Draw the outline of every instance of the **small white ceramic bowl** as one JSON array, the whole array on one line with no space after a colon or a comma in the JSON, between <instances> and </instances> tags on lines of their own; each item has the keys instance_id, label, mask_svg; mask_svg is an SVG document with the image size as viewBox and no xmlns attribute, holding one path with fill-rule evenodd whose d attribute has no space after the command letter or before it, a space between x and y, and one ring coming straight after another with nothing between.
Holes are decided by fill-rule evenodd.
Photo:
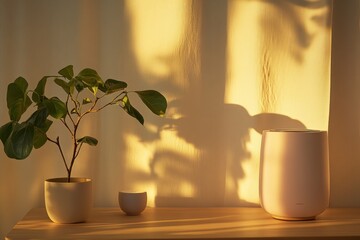
<instances>
[{"instance_id":1,"label":"small white ceramic bowl","mask_svg":"<svg viewBox=\"0 0 360 240\"><path fill-rule=\"evenodd\" d=\"M142 211L146 208L147 202L147 193L145 192L124 192L120 191L118 195L119 207L120 205L121 210L127 214L127 215L134 216L141 214Z\"/></svg>"}]
</instances>

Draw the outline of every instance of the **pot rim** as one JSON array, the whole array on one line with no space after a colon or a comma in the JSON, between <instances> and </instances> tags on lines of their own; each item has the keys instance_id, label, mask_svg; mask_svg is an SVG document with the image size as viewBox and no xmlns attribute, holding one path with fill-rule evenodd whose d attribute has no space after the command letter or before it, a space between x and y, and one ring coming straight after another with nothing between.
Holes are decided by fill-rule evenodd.
<instances>
[{"instance_id":1,"label":"pot rim","mask_svg":"<svg viewBox=\"0 0 360 240\"><path fill-rule=\"evenodd\" d=\"M325 133L328 131L312 129L308 129L286 128L279 128L277 129L272 129L264 130L263 133L269 133L267 132L278 133L299 133L308 134L321 133Z\"/></svg>"},{"instance_id":2,"label":"pot rim","mask_svg":"<svg viewBox=\"0 0 360 240\"><path fill-rule=\"evenodd\" d=\"M124 195L138 195L147 194L147 191L119 191L119 194Z\"/></svg>"},{"instance_id":3,"label":"pot rim","mask_svg":"<svg viewBox=\"0 0 360 240\"><path fill-rule=\"evenodd\" d=\"M89 178L81 177L72 177L70 178L70 182L68 182L68 178L66 177L61 177L57 178L50 178L45 180L45 182L54 183L85 183L93 181Z\"/></svg>"}]
</instances>

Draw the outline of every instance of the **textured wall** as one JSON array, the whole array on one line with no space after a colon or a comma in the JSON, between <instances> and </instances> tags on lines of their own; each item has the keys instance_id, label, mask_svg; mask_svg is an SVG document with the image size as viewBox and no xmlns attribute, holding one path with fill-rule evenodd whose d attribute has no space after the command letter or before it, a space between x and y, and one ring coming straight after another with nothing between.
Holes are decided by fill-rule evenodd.
<instances>
[{"instance_id":1,"label":"textured wall","mask_svg":"<svg viewBox=\"0 0 360 240\"><path fill-rule=\"evenodd\" d=\"M331 1L228 1L138 0L120 1L110 0L94 1L0 0L0 95L4 97L0 102L0 118L2 123L7 121L5 91L7 84L20 75L31 81L32 88L43 75L52 74L68 64L73 64L76 72L85 67L94 67L105 79L110 77L127 81L131 89L155 88L163 92L169 100L169 108L166 118L160 119L150 114L146 109L139 107L145 117L145 128L120 111L105 110L102 115L87 122L80 131L98 137L99 145L95 148L86 147L76 163L74 175L93 177L95 189L94 206L116 206L118 189L139 189L149 191L149 206L252 206L258 204L258 168L261 131L269 128L290 127L328 130L330 93ZM65 175L65 170L55 147L48 143L46 147L35 151L29 159L22 161L10 160L0 151L0 231L3 235L32 207L43 206L43 179ZM335 191L336 204L347 203ZM49 86L49 92L54 94L59 90ZM342 184L340 178L334 182Z\"/></svg>"}]
</instances>

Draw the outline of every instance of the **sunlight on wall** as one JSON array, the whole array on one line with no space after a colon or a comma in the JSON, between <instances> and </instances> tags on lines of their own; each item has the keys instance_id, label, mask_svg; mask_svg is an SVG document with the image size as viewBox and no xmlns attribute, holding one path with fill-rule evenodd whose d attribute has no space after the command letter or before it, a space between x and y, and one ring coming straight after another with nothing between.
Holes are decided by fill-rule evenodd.
<instances>
[{"instance_id":1,"label":"sunlight on wall","mask_svg":"<svg viewBox=\"0 0 360 240\"><path fill-rule=\"evenodd\" d=\"M259 183L259 165L260 153L259 151L261 143L261 135L252 129L250 132L250 141L247 145L247 148L251 155L248 160L243 162L242 167L245 173L245 177L239 180L238 195L245 201L252 203L259 203L258 187Z\"/></svg>"},{"instance_id":2,"label":"sunlight on wall","mask_svg":"<svg viewBox=\"0 0 360 240\"><path fill-rule=\"evenodd\" d=\"M183 197L194 197L195 193L194 185L190 179L186 179L186 172L188 173L193 171L190 167L189 163L180 161L175 158L173 159L169 159L170 154L169 156L163 159L153 159L153 161L167 161L167 163L162 165L153 170L156 175L160 178L164 179L165 181L169 181L170 184L164 182L162 186L158 186L158 190L157 194L161 196L170 196L175 195ZM175 131L163 131L161 135L162 141L156 146L161 149L160 152L173 152L178 154L180 159L186 159L192 163L197 162L197 159L194 157L198 151L195 146L185 141L177 136ZM175 172L171 171L173 167L177 168Z\"/></svg>"},{"instance_id":3,"label":"sunlight on wall","mask_svg":"<svg viewBox=\"0 0 360 240\"><path fill-rule=\"evenodd\" d=\"M166 83L178 90L188 85L187 79L183 77L186 71L184 64L190 64L184 59L187 54L180 51L185 43L188 47L191 43L187 42L185 31L188 31L190 18L189 13L191 1L165 1L161 0L149 1L131 1L125 2L131 26L132 45L136 62L141 73L147 81L155 82L160 79L171 77L171 82ZM140 141L135 136L127 135L126 140L129 147L127 159L131 159L127 171L131 172L135 169L151 177L145 180L133 178L134 188L146 188L149 192L148 201L150 206L155 206L156 197L168 197L191 198L195 195L194 182L186 177L194 171L190 168L197 161L196 156L198 151L194 145L180 138L169 122L168 128L161 131L160 140L146 143ZM183 113L176 108L170 106L167 112L167 117L171 123L183 117ZM178 92L169 91L166 95L168 100L176 99L180 96Z\"/></svg>"},{"instance_id":4,"label":"sunlight on wall","mask_svg":"<svg viewBox=\"0 0 360 240\"><path fill-rule=\"evenodd\" d=\"M140 175L151 174L149 166L149 159L151 159L153 154L155 145L153 144L149 144L145 145L140 142L138 137L134 135L127 134L125 138L127 147L128 145L127 154L124 159L127 159L127 165L124 173L126 176L125 189L122 189L122 191L137 192L147 191L148 203L149 206L154 206L154 200L156 192L156 187L153 182L143 181L138 179L138 176L133 177L139 173L144 173Z\"/></svg>"},{"instance_id":5,"label":"sunlight on wall","mask_svg":"<svg viewBox=\"0 0 360 240\"><path fill-rule=\"evenodd\" d=\"M124 185L126 186L125 191L147 191L148 195L148 206L155 206L155 200L156 196L168 196L177 195L183 197L193 197L194 193L194 189L192 183L186 179L182 179L179 182L178 175L172 175L171 168L176 168L176 172L183 171L191 171L184 162L179 162L175 159L165 159L161 157L161 152L179 152L179 154L184 155L181 157L188 159L192 157L192 153L196 151L194 147L177 137L175 131L164 131L161 136L161 140L149 143L145 143L139 140L138 136L131 134L126 134L126 143L128 147L126 156L127 162L126 170L124 171L126 181ZM160 161L165 161L158 167L154 167ZM153 176L153 178L144 178L141 176ZM156 156L153 155L160 150L155 149L161 149L159 154ZM166 180L159 185L156 183Z\"/></svg>"},{"instance_id":6,"label":"sunlight on wall","mask_svg":"<svg viewBox=\"0 0 360 240\"><path fill-rule=\"evenodd\" d=\"M132 27L131 31L133 48L140 70L144 74L151 74L158 77L166 77L171 75L170 66L179 64L175 62L171 62L169 55L176 54L181 40L183 36L184 27L186 20L185 7L188 1L173 1L155 0L151 1L131 0L127 0L126 4Z\"/></svg>"},{"instance_id":7,"label":"sunlight on wall","mask_svg":"<svg viewBox=\"0 0 360 240\"><path fill-rule=\"evenodd\" d=\"M229 6L228 44L227 55L228 59L227 72L227 82L224 103L238 104L243 106L253 115L265 112L272 112L300 120L307 128L322 129L327 130L327 122L329 110L330 79L329 75L330 65L330 31L327 26L331 12L328 3L316 8L303 6L284 1L280 2L272 1L265 2L257 1L230 1ZM251 153L247 160L242 162L245 178L239 179L238 195L244 200L254 203L258 202L258 181L259 151L261 143L261 133L251 130L250 135L250 141L247 145L247 149Z\"/></svg>"},{"instance_id":8,"label":"sunlight on wall","mask_svg":"<svg viewBox=\"0 0 360 240\"><path fill-rule=\"evenodd\" d=\"M252 114L262 111L281 113L301 120L306 126L314 128L327 129L327 125L323 123L323 118L328 112L330 55L330 31L327 27L330 11L329 4L316 8L309 8L284 1L280 3L269 1L265 3L256 1L252 2L231 1L229 7L229 15L228 80L226 88L225 102L242 104ZM276 106L266 106L261 109L263 104L269 101ZM273 99L265 99L264 90L266 95ZM319 119L319 109L322 117ZM291 13L292 17L287 15ZM280 33L277 29L281 29Z\"/></svg>"},{"instance_id":9,"label":"sunlight on wall","mask_svg":"<svg viewBox=\"0 0 360 240\"><path fill-rule=\"evenodd\" d=\"M258 46L259 38L259 27L256 21L260 13L258 6L262 4L257 1L250 2L238 1L231 1L229 5L228 24L228 43L227 56L228 60L227 73L227 80L225 92L225 103L232 103L244 105L249 113L255 113L259 111L258 92L259 87L258 80L259 76L258 75L259 65L254 63L258 61L257 57L259 50Z\"/></svg>"},{"instance_id":10,"label":"sunlight on wall","mask_svg":"<svg viewBox=\"0 0 360 240\"><path fill-rule=\"evenodd\" d=\"M317 129L327 129L327 124L329 105L330 29L328 25L331 12L330 3L316 4L311 2L281 1L239 1L233 0L222 3L211 1L194 2L190 1L171 1L155 0L146 2L142 1L126 1L126 9L129 18L133 52L141 74L148 82L159 83L165 78L169 87L168 97L183 106L170 103L166 126L161 129L160 139L150 143L143 143L133 136L127 136L127 145L130 149L127 158L132 159L131 167L150 176L148 180L137 180L138 185L144 184L151 189L150 203L154 205L156 196L177 196L202 199L216 192L218 196L223 195L223 204L239 205L244 204L258 204L258 185L259 153L261 141L261 131L272 126L292 127L301 126ZM207 114L209 101L191 100L195 90L211 91L201 96L209 96L224 88L224 92L213 97L223 96L223 99L215 99L220 116L204 116L200 113ZM226 51L225 79L207 79L215 72L219 78L223 77L220 65L217 72L200 65L214 54L223 54L222 47ZM219 19L226 28L228 36L219 36L219 41L213 39L208 41L209 36L217 38L205 24L211 23L209 16ZM216 45L213 53L201 52L203 44L222 44L222 39L226 40L223 47ZM217 12L218 4L227 4L227 13ZM207 134L206 127L219 129ZM258 123L259 119L265 119L266 125ZM220 198L210 204L219 204ZM215 142L213 137L224 141ZM173 199L168 199L171 206ZM218 143L223 144L214 149ZM186 51L193 52L190 56ZM213 184L212 189L207 184Z\"/></svg>"}]
</instances>

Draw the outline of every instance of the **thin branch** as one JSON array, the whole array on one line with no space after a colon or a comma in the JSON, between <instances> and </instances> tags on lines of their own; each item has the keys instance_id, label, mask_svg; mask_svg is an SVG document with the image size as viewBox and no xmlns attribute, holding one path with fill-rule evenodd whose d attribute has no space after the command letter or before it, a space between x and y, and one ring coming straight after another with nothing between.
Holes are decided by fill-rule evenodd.
<instances>
[{"instance_id":1,"label":"thin branch","mask_svg":"<svg viewBox=\"0 0 360 240\"><path fill-rule=\"evenodd\" d=\"M72 117L70 112L69 111L68 105L69 103L70 94L68 94L67 97L66 103L67 115L68 115L70 119L74 126L75 122Z\"/></svg>"},{"instance_id":2,"label":"thin branch","mask_svg":"<svg viewBox=\"0 0 360 240\"><path fill-rule=\"evenodd\" d=\"M99 100L99 98L96 98L92 106L85 112L81 115L80 116L78 120L77 124L79 124L80 120L86 115L92 112L93 112L94 109L96 105Z\"/></svg>"},{"instance_id":3,"label":"thin branch","mask_svg":"<svg viewBox=\"0 0 360 240\"><path fill-rule=\"evenodd\" d=\"M57 145L57 146L59 150L64 164L68 173L68 176L70 171L65 158L64 154L62 150L62 148L60 144L59 135L56 139L56 141L48 137L47 136L47 140Z\"/></svg>"},{"instance_id":4,"label":"thin branch","mask_svg":"<svg viewBox=\"0 0 360 240\"><path fill-rule=\"evenodd\" d=\"M70 182L70 178L72 170L76 157L78 151L77 150L78 146L76 138L76 129L75 127L73 138L73 144L74 146L73 150L72 159L70 164L70 168L67 169L69 169L68 179Z\"/></svg>"},{"instance_id":5,"label":"thin branch","mask_svg":"<svg viewBox=\"0 0 360 240\"><path fill-rule=\"evenodd\" d=\"M63 152L61 147L59 137L57 137L56 141L56 145L57 145L61 154L63 161L68 172L68 174L70 170L66 162L66 160Z\"/></svg>"},{"instance_id":6,"label":"thin branch","mask_svg":"<svg viewBox=\"0 0 360 240\"><path fill-rule=\"evenodd\" d=\"M47 136L47 140L55 144L57 144L57 142L56 141L51 139L48 137Z\"/></svg>"},{"instance_id":7,"label":"thin branch","mask_svg":"<svg viewBox=\"0 0 360 240\"><path fill-rule=\"evenodd\" d=\"M83 142L81 142L77 151L75 155L75 158L77 158L80 152L81 148L83 144Z\"/></svg>"},{"instance_id":8,"label":"thin branch","mask_svg":"<svg viewBox=\"0 0 360 240\"><path fill-rule=\"evenodd\" d=\"M59 120L63 123L70 133L72 136L73 132L72 131L66 122L65 119L61 119Z\"/></svg>"},{"instance_id":9,"label":"thin branch","mask_svg":"<svg viewBox=\"0 0 360 240\"><path fill-rule=\"evenodd\" d=\"M94 113L97 112L98 112L108 106L115 104L119 97L124 94L127 94L127 91L122 91L122 92L113 98L113 100L101 107L96 110L90 112Z\"/></svg>"},{"instance_id":10,"label":"thin branch","mask_svg":"<svg viewBox=\"0 0 360 240\"><path fill-rule=\"evenodd\" d=\"M79 117L81 114L81 104L78 100L80 92L78 91L76 94L76 98L74 100L76 101L77 105L77 113Z\"/></svg>"},{"instance_id":11,"label":"thin branch","mask_svg":"<svg viewBox=\"0 0 360 240\"><path fill-rule=\"evenodd\" d=\"M114 102L110 102L101 107L95 110L92 110L91 113L99 112L101 110L110 105L114 104Z\"/></svg>"},{"instance_id":12,"label":"thin branch","mask_svg":"<svg viewBox=\"0 0 360 240\"><path fill-rule=\"evenodd\" d=\"M96 97L94 103L91 107L87 112L90 112L94 110L92 109L94 109L96 105L99 100L100 99Z\"/></svg>"},{"instance_id":13,"label":"thin branch","mask_svg":"<svg viewBox=\"0 0 360 240\"><path fill-rule=\"evenodd\" d=\"M77 133L78 127L80 123L81 119L81 117L79 117L77 121L74 125L74 127L72 135L73 141L73 151L70 165L68 173L68 181L70 181L71 174L74 163L77 156L77 150L78 146L77 139Z\"/></svg>"},{"instance_id":14,"label":"thin branch","mask_svg":"<svg viewBox=\"0 0 360 240\"><path fill-rule=\"evenodd\" d=\"M78 101L73 98L71 94L69 94L70 98L74 105L74 107L76 110L77 115L79 116L80 115L78 111L78 107L79 109L78 105Z\"/></svg>"},{"instance_id":15,"label":"thin branch","mask_svg":"<svg viewBox=\"0 0 360 240\"><path fill-rule=\"evenodd\" d=\"M103 94L99 97L97 98L101 99L107 96L107 94L105 93Z\"/></svg>"}]
</instances>

